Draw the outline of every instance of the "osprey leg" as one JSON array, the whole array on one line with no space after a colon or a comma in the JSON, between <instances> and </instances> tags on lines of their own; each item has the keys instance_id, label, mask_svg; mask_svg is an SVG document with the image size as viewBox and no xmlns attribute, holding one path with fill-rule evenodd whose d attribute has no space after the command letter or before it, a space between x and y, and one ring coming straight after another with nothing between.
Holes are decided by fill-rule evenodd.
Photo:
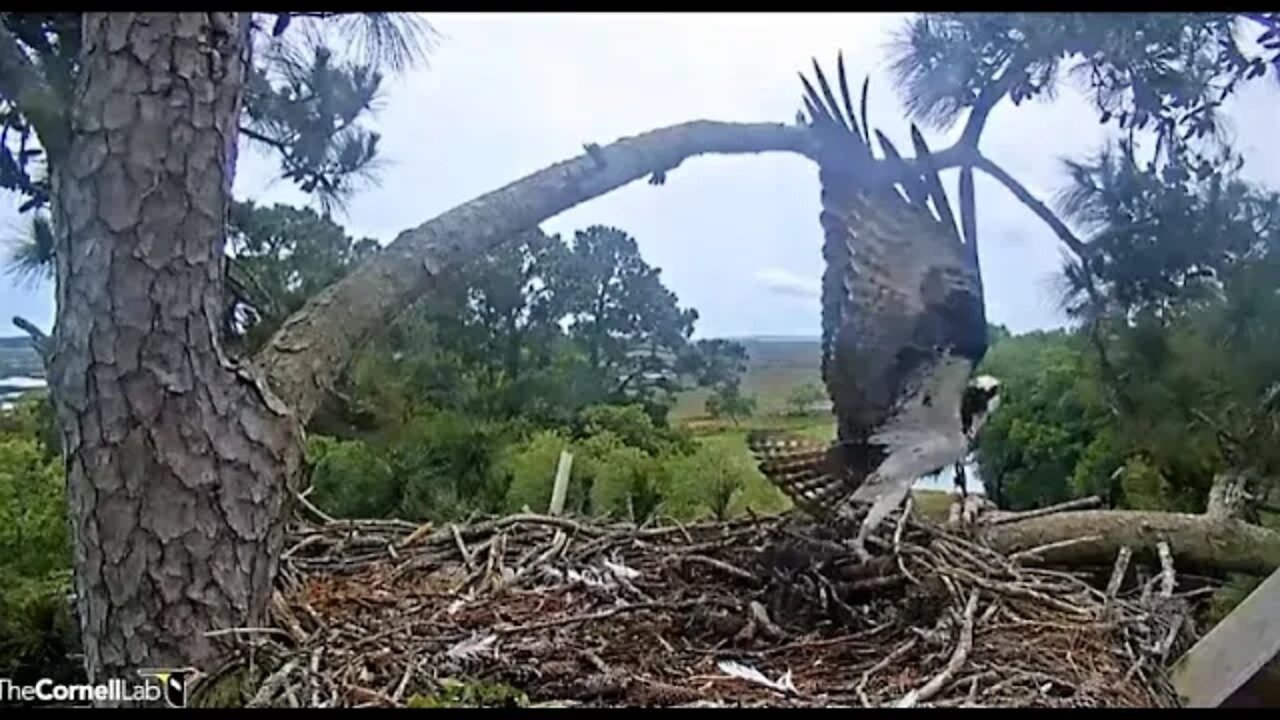
<instances>
[{"instance_id":1,"label":"osprey leg","mask_svg":"<svg viewBox=\"0 0 1280 720\"><path fill-rule=\"evenodd\" d=\"M877 488L877 494L867 514L864 518L851 548L856 555L865 562L871 558L865 547L866 539L893 510L902 505L908 496L915 479L911 477L881 480L873 475L868 484L873 485ZM854 501L858 500L855 493Z\"/></svg>"}]
</instances>

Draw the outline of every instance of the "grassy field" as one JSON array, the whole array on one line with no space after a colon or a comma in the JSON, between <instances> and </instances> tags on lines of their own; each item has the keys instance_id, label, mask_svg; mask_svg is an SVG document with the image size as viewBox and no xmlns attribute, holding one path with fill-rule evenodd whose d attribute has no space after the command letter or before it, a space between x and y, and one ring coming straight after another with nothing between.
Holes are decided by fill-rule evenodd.
<instances>
[{"instance_id":1,"label":"grassy field","mask_svg":"<svg viewBox=\"0 0 1280 720\"><path fill-rule=\"evenodd\" d=\"M782 430L822 440L832 440L835 433L833 417L825 414L800 417L787 416L787 398L796 387L808 383L820 383L820 345L817 339L738 338L746 348L749 360L743 383L744 392L757 398L757 414L736 424L706 417L704 405L708 393L704 391L689 392L679 398L671 416L673 420L691 429L702 443L723 446L745 456L749 455L745 440L748 432L754 429ZM749 509L760 514L775 513L791 508L791 501L759 473L754 472L734 504L737 511ZM951 502L950 492L931 490L915 490L915 512L937 521L946 520Z\"/></svg>"},{"instance_id":2,"label":"grassy field","mask_svg":"<svg viewBox=\"0 0 1280 720\"><path fill-rule=\"evenodd\" d=\"M787 408L786 401L788 396L796 387L810 383L821 384L820 371L821 348L818 339L780 339L747 338L736 340L746 348L748 355L748 368L743 380L743 393L756 398L758 413L764 415L782 414ZM696 418L705 415L704 405L709 392L704 389L682 394L672 412L672 419Z\"/></svg>"}]
</instances>

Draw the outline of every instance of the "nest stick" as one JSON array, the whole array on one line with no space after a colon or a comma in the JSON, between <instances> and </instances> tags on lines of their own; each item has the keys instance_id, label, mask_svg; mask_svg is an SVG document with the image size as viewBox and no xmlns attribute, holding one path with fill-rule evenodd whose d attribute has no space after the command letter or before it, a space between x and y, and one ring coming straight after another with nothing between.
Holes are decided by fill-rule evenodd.
<instances>
[{"instance_id":1,"label":"nest stick","mask_svg":"<svg viewBox=\"0 0 1280 720\"><path fill-rule=\"evenodd\" d=\"M932 679L919 689L908 694L895 707L908 708L929 700L946 686L965 663L972 648L974 623L979 599L979 591L975 589L970 592L964 613L964 622L957 645L946 667Z\"/></svg>"},{"instance_id":2,"label":"nest stick","mask_svg":"<svg viewBox=\"0 0 1280 720\"><path fill-rule=\"evenodd\" d=\"M1034 561L1043 561L1041 554L1047 552L1076 545L1085 544L1102 540L1102 535L1088 535L1054 542L1013 553L1008 557L1013 562Z\"/></svg>"},{"instance_id":3,"label":"nest stick","mask_svg":"<svg viewBox=\"0 0 1280 720\"><path fill-rule=\"evenodd\" d=\"M1173 561L1170 546L1166 541L1160 541L1157 546L1162 569L1161 578L1161 597L1168 598L1172 596L1176 585L1176 579Z\"/></svg>"},{"instance_id":4,"label":"nest stick","mask_svg":"<svg viewBox=\"0 0 1280 720\"><path fill-rule=\"evenodd\" d=\"M1132 554L1131 547L1123 546L1119 551L1107 586L1103 612L1104 616L1109 615L1117 595L1125 577Z\"/></svg>"},{"instance_id":5,"label":"nest stick","mask_svg":"<svg viewBox=\"0 0 1280 720\"><path fill-rule=\"evenodd\" d=\"M468 549L456 524L451 524L450 528L453 538L467 568L474 568L474 563L470 552Z\"/></svg>"},{"instance_id":6,"label":"nest stick","mask_svg":"<svg viewBox=\"0 0 1280 720\"><path fill-rule=\"evenodd\" d=\"M864 671L855 690L864 706L871 708L872 704L865 693L865 687L869 680L874 674L883 670L888 667L915 647L918 642L918 638L911 638L871 667Z\"/></svg>"},{"instance_id":7,"label":"nest stick","mask_svg":"<svg viewBox=\"0 0 1280 720\"><path fill-rule=\"evenodd\" d=\"M1021 512L1014 512L992 517L986 524L991 525L998 525L1021 521L1061 512L1093 508L1102 505L1102 499L1096 496L1091 496L1061 503L1033 510Z\"/></svg>"},{"instance_id":8,"label":"nest stick","mask_svg":"<svg viewBox=\"0 0 1280 720\"><path fill-rule=\"evenodd\" d=\"M914 498L909 495L907 499L897 523L893 537L893 551L896 556L900 553L901 542L904 530L913 508Z\"/></svg>"}]
</instances>

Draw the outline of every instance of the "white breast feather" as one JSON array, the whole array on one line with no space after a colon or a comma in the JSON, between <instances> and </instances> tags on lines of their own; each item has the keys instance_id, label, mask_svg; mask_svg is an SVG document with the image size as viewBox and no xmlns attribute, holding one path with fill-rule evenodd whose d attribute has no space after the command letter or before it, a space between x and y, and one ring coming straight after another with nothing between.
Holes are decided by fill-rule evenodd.
<instances>
[{"instance_id":1,"label":"white breast feather","mask_svg":"<svg viewBox=\"0 0 1280 720\"><path fill-rule=\"evenodd\" d=\"M969 442L963 433L960 414L961 399L972 370L969 360L948 355L941 358L915 393L904 401L900 409L870 440L886 447L886 458L877 469L850 497L855 502L876 502L882 499L887 502L895 495L900 502L918 478L934 473L967 455ZM926 395L932 400L927 406L923 401ZM886 512L897 506L895 501Z\"/></svg>"}]
</instances>

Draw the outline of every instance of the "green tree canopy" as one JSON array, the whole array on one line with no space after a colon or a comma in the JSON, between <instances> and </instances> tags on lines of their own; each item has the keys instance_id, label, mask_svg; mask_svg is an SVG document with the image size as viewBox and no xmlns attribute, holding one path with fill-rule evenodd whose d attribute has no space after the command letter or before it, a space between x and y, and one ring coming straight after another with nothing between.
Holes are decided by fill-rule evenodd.
<instances>
[{"instance_id":1,"label":"green tree canopy","mask_svg":"<svg viewBox=\"0 0 1280 720\"><path fill-rule=\"evenodd\" d=\"M254 63L246 91L241 132L260 146L276 154L281 164L281 176L318 199L326 210L342 202L355 188L354 179L371 179L376 168L378 135L364 125L381 96L384 68L398 72L425 61L437 38L432 27L416 15L397 13L257 13L252 19ZM63 152L69 125L64 110L70 107L80 68L81 13L0 12L0 89L0 188L18 192L24 199L20 212L40 209L50 202L46 154Z\"/></svg>"}]
</instances>

